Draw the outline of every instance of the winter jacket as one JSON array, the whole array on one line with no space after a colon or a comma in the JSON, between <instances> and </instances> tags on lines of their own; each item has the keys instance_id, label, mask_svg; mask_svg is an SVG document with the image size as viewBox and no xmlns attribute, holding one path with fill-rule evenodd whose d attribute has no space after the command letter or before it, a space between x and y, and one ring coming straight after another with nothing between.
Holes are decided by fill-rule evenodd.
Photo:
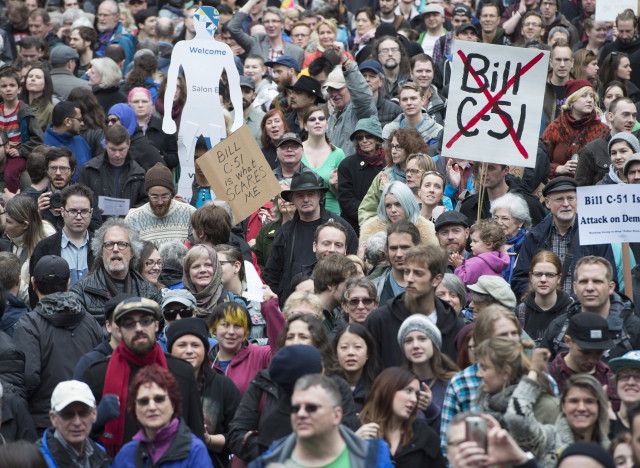
<instances>
[{"instance_id":1,"label":"winter jacket","mask_svg":"<svg viewBox=\"0 0 640 468\"><path fill-rule=\"evenodd\" d=\"M52 125L49 125L44 135L44 144L49 146L65 148L69 149L77 159L77 169L72 178L73 181L77 180L79 172L82 167L92 156L91 148L85 139L79 135L73 135L69 133L60 133L53 130Z\"/></svg>"},{"instance_id":2,"label":"winter jacket","mask_svg":"<svg viewBox=\"0 0 640 468\"><path fill-rule=\"evenodd\" d=\"M630 62L633 64L637 63L640 58L640 35L636 34L631 42L622 42L619 37L615 41L605 44L600 51L598 59L599 66L602 66L604 59L614 51L626 53L629 57ZM637 86L640 86L640 72L639 67L633 67L631 73L630 81Z\"/></svg>"},{"instance_id":3,"label":"winter jacket","mask_svg":"<svg viewBox=\"0 0 640 468\"><path fill-rule=\"evenodd\" d=\"M267 368L258 372L250 384L240 403L230 426L230 434L227 440L229 450L244 460L250 461L264 453L273 441L290 434L292 430L290 418L290 397L271 378ZM342 398L343 418L341 423L355 431L360 425L349 385L340 377L333 375L328 375L339 387ZM250 437L245 441L245 436L250 430L258 433Z\"/></svg>"},{"instance_id":4,"label":"winter jacket","mask_svg":"<svg viewBox=\"0 0 640 468\"><path fill-rule=\"evenodd\" d=\"M464 260L462 264L455 269L455 273L463 282L467 286L476 284L480 276L486 275L493 276L502 276L502 271L509 267L510 260L507 252L497 251L490 251Z\"/></svg>"},{"instance_id":5,"label":"winter jacket","mask_svg":"<svg viewBox=\"0 0 640 468\"><path fill-rule=\"evenodd\" d=\"M77 282L70 290L77 295L79 301L86 311L95 317L102 326L105 322L104 309L105 303L112 298L106 283L104 266L100 266L90 275ZM131 289L130 293L134 296L144 297L155 301L160 304L163 301L160 293L155 286L142 277L137 271L129 269L129 275L131 278Z\"/></svg>"},{"instance_id":6,"label":"winter jacket","mask_svg":"<svg viewBox=\"0 0 640 468\"><path fill-rule=\"evenodd\" d=\"M530 192L521 179L511 174L507 174L505 181L509 187L508 192L520 196L527 203L533 226L535 226L543 220L546 215L546 211L537 198ZM478 203L478 194L473 194L466 197L461 203L459 211L465 215L470 220L475 220L477 217ZM492 217L490 210L490 201L488 197L484 197L482 211L481 215L483 219Z\"/></svg>"},{"instance_id":7,"label":"winter jacket","mask_svg":"<svg viewBox=\"0 0 640 468\"><path fill-rule=\"evenodd\" d=\"M575 175L575 180L579 186L587 186L594 185L601 180L607 173L611 163L608 148L608 144L611 138L610 132L605 137L596 139L589 142L582 150L579 155L578 163Z\"/></svg>"},{"instance_id":8,"label":"winter jacket","mask_svg":"<svg viewBox=\"0 0 640 468\"><path fill-rule=\"evenodd\" d=\"M526 234L525 239L520 250L518 258L515 265L511 283L512 288L517 297L521 297L527 290L529 279L529 268L531 260L535 254L542 250L552 250L552 240L553 216L548 216L543 221L536 225ZM571 284L573 284L573 274L576 262L581 258L585 256L592 255L604 257L613 265L615 265L615 261L612 250L610 245L581 245L578 241L571 260L568 272ZM577 214L573 225L569 234L569 244L574 234L579 236L578 229L579 214ZM614 267L613 276L613 280L617 282L617 275Z\"/></svg>"},{"instance_id":9,"label":"winter jacket","mask_svg":"<svg viewBox=\"0 0 640 468\"><path fill-rule=\"evenodd\" d=\"M377 116L376 102L373 98L372 93L364 78L358 69L358 65L354 62L349 62L343 69L345 81L350 94L351 100L342 110L334 109L329 118L328 125L328 135L333 145L342 149L345 154L352 154L356 151L353 143L350 139L351 134L356 127L358 120Z\"/></svg>"},{"instance_id":10,"label":"winter jacket","mask_svg":"<svg viewBox=\"0 0 640 468\"><path fill-rule=\"evenodd\" d=\"M287 298L290 290L289 285L292 277L301 272L291 270L294 256L293 248L295 228L300 221L299 214L296 212L291 220L284 224L279 230L274 240L270 256L263 272L263 278L272 290L281 298ZM322 208L321 207L320 218L321 224L327 221L332 220L341 223L348 231L346 254L356 254L358 246L358 240L354 230L344 219ZM311 248L311 242L309 242L309 248Z\"/></svg>"},{"instance_id":11,"label":"winter jacket","mask_svg":"<svg viewBox=\"0 0 640 468\"><path fill-rule=\"evenodd\" d=\"M525 299L523 303L519 305L517 314L525 331L537 345L542 340L547 328L552 321L559 316L566 313L568 308L573 302L572 298L562 290L558 290L556 303L549 310L543 310L535 303L535 292L531 292Z\"/></svg>"},{"instance_id":12,"label":"winter jacket","mask_svg":"<svg viewBox=\"0 0 640 468\"><path fill-rule=\"evenodd\" d=\"M25 355L23 351L17 347L13 339L4 332L0 331L0 383L2 384L4 393L13 392L25 399L27 396L25 384Z\"/></svg>"},{"instance_id":13,"label":"winter jacket","mask_svg":"<svg viewBox=\"0 0 640 468\"><path fill-rule=\"evenodd\" d=\"M161 468L212 468L212 463L204 443L193 434L183 420L181 420L176 434L169 447L156 464L152 462L147 443L138 440L132 441L124 445L114 460L111 466L113 468L146 468L151 466Z\"/></svg>"},{"instance_id":14,"label":"winter jacket","mask_svg":"<svg viewBox=\"0 0 640 468\"><path fill-rule=\"evenodd\" d=\"M257 259L258 264L261 270L264 269L271 252L272 245L276 235L282 224L281 218L280 220L268 222L261 227L256 239L256 241L252 249Z\"/></svg>"},{"instance_id":15,"label":"winter jacket","mask_svg":"<svg viewBox=\"0 0 640 468\"><path fill-rule=\"evenodd\" d=\"M400 451L395 453L392 458L396 468L412 468L417 467L444 468L446 464L443 454L439 446L439 439L437 434L428 424L426 420L419 419L415 419L413 425L413 436L408 442L404 443Z\"/></svg>"},{"instance_id":16,"label":"winter jacket","mask_svg":"<svg viewBox=\"0 0 640 468\"><path fill-rule=\"evenodd\" d=\"M372 281L376 287L378 302L380 304L385 304L395 296L393 289L389 281L391 280L389 278L392 273L392 268L388 265L381 275L374 279Z\"/></svg>"},{"instance_id":17,"label":"winter jacket","mask_svg":"<svg viewBox=\"0 0 640 468\"><path fill-rule=\"evenodd\" d=\"M75 380L83 380L84 373L90 365L109 356L113 353L113 349L110 344L109 340L103 341L79 359L74 371L73 378Z\"/></svg>"},{"instance_id":18,"label":"winter jacket","mask_svg":"<svg viewBox=\"0 0 640 468\"><path fill-rule=\"evenodd\" d=\"M432 93L427 109L427 114L431 116L438 124L444 127L444 121L446 110L446 99L441 96L436 86L432 84L431 87ZM439 140L441 143L441 138ZM439 149L438 153L441 151Z\"/></svg>"},{"instance_id":19,"label":"winter jacket","mask_svg":"<svg viewBox=\"0 0 640 468\"><path fill-rule=\"evenodd\" d=\"M616 345L604 353L603 360L607 363L611 358L619 357L629 351L640 349L640 318L634 314L633 305L626 297L615 292L610 297L610 306L607 320L610 334ZM581 303L576 301L568 307L567 312L554 319L549 325L539 346L549 349L553 358L557 353L569 350L562 339L566 333L566 328L570 317L583 311Z\"/></svg>"},{"instance_id":20,"label":"winter jacket","mask_svg":"<svg viewBox=\"0 0 640 468\"><path fill-rule=\"evenodd\" d=\"M180 390L182 411L182 417L194 434L201 439L204 439L204 425L201 400L193 368L191 364L181 359L165 353L168 369L176 379ZM90 365L84 373L82 380L89 385L98 405L102 399L106 373L110 357L108 357ZM126 411L125 415L123 444L129 442L138 429L137 424L130 413ZM139 368L130 362L130 369L129 384L133 380ZM125 403L120 401L122 407L124 412ZM98 431L103 428L93 428Z\"/></svg>"},{"instance_id":21,"label":"winter jacket","mask_svg":"<svg viewBox=\"0 0 640 468\"><path fill-rule=\"evenodd\" d=\"M437 123L434 118L425 111L423 111L422 114L423 119L416 128L422 136L425 142L431 145L437 140L442 140L442 134L443 126ZM383 131L383 138L386 140L393 131L400 128L407 128L404 112L390 123L384 126Z\"/></svg>"},{"instance_id":22,"label":"winter jacket","mask_svg":"<svg viewBox=\"0 0 640 468\"><path fill-rule=\"evenodd\" d=\"M134 160L132 160L132 155L128 154L124 164L121 169L119 191L114 193L112 188L113 168L109 163L106 155L99 156L88 161L84 166L77 181L91 188L96 196L105 196L119 198L130 199L130 207L133 208L141 206L147 202L147 197L144 185L145 170Z\"/></svg>"},{"instance_id":23,"label":"winter jacket","mask_svg":"<svg viewBox=\"0 0 640 468\"><path fill-rule=\"evenodd\" d=\"M399 105L392 101L383 97L382 94L379 94L376 100L376 107L377 111L378 119L382 127L386 126L389 123L396 119L402 112L402 110Z\"/></svg>"},{"instance_id":24,"label":"winter jacket","mask_svg":"<svg viewBox=\"0 0 640 468\"><path fill-rule=\"evenodd\" d=\"M37 429L44 429L50 425L49 415L51 394L59 382L71 379L78 359L103 340L103 331L95 318L88 314L73 293L62 292L52 294L42 298L34 310L21 318L16 325L14 337L17 346L28 356L25 367L25 377L29 410Z\"/></svg>"},{"instance_id":25,"label":"winter jacket","mask_svg":"<svg viewBox=\"0 0 640 468\"><path fill-rule=\"evenodd\" d=\"M16 323L22 316L31 310L27 304L17 297L7 291L4 293L6 301L4 313L0 320L0 330L13 337Z\"/></svg>"},{"instance_id":26,"label":"winter jacket","mask_svg":"<svg viewBox=\"0 0 640 468\"><path fill-rule=\"evenodd\" d=\"M25 400L19 396L13 393L4 393L2 399L2 409L0 434L6 443L18 440L26 440L30 442L34 442L39 438L36 431Z\"/></svg>"},{"instance_id":27,"label":"winter jacket","mask_svg":"<svg viewBox=\"0 0 640 468\"><path fill-rule=\"evenodd\" d=\"M92 90L98 102L104 111L107 115L110 108L116 104L123 103L127 103L127 96L122 92L118 86L103 88L98 86L94 86Z\"/></svg>"},{"instance_id":28,"label":"winter jacket","mask_svg":"<svg viewBox=\"0 0 640 468\"><path fill-rule=\"evenodd\" d=\"M44 458L47 464L48 468L74 468L78 466L58 440L54 436L55 429L51 428L47 428L44 432L42 437L37 443L38 447ZM94 449L89 461L91 468L105 468L110 466L110 458L103 447L90 439L87 439Z\"/></svg>"},{"instance_id":29,"label":"winter jacket","mask_svg":"<svg viewBox=\"0 0 640 468\"><path fill-rule=\"evenodd\" d=\"M364 251L364 247L368 239L373 235L379 232L386 232L389 223L376 216L367 220L362 224L360 232L360 251ZM422 216L419 216L415 225L420 230L421 243L434 245L438 246L439 244L436 234L434 224Z\"/></svg>"},{"instance_id":30,"label":"winter jacket","mask_svg":"<svg viewBox=\"0 0 640 468\"><path fill-rule=\"evenodd\" d=\"M249 15L239 10L229 22L227 27L233 39L246 51L250 54L254 54L260 56L266 61L270 61L270 46L267 34L256 34L251 36L244 32L242 26L244 21ZM284 45L283 51L283 55L287 55L293 57L297 62L301 69L304 61L305 53L303 49L290 42L283 41Z\"/></svg>"},{"instance_id":31,"label":"winter jacket","mask_svg":"<svg viewBox=\"0 0 640 468\"><path fill-rule=\"evenodd\" d=\"M26 159L31 153L35 147L43 144L43 134L33 109L24 102L20 100L17 116L20 128L21 140L16 149L19 153L19 157Z\"/></svg>"},{"instance_id":32,"label":"winter jacket","mask_svg":"<svg viewBox=\"0 0 640 468\"><path fill-rule=\"evenodd\" d=\"M162 120L158 117L152 115L148 123L146 130L144 134L148 140L160 153L165 164L171 169L178 167L179 161L177 143L177 134L166 134L162 129Z\"/></svg>"},{"instance_id":33,"label":"winter jacket","mask_svg":"<svg viewBox=\"0 0 640 468\"><path fill-rule=\"evenodd\" d=\"M343 160L338 167L338 198L341 208L341 215L353 228L355 232L359 232L359 224L358 215L359 207L373 182L384 167L383 165L371 165L366 162L356 153Z\"/></svg>"},{"instance_id":34,"label":"winter jacket","mask_svg":"<svg viewBox=\"0 0 640 468\"><path fill-rule=\"evenodd\" d=\"M104 146L101 144L104 140L104 129L90 129L88 128L81 131L81 135L89 145L91 149L91 153L92 157L96 157L104 154L105 150Z\"/></svg>"},{"instance_id":35,"label":"winter jacket","mask_svg":"<svg viewBox=\"0 0 640 468\"><path fill-rule=\"evenodd\" d=\"M132 135L130 141L129 156L136 162L146 171L159 162L166 165L160 153L159 149L154 146L147 138L140 128L138 126Z\"/></svg>"},{"instance_id":36,"label":"winter jacket","mask_svg":"<svg viewBox=\"0 0 640 468\"><path fill-rule=\"evenodd\" d=\"M366 327L379 345L379 351L384 367L399 366L404 362L404 354L397 341L397 335L403 321L413 314L404 303L405 292L390 300L384 305L371 312L364 323ZM455 346L454 339L459 330L464 326L464 321L449 304L435 297L435 308L437 315L437 326L442 335L442 347L441 352L447 355L455 361L457 353ZM433 311L420 311L426 315Z\"/></svg>"},{"instance_id":37,"label":"winter jacket","mask_svg":"<svg viewBox=\"0 0 640 468\"><path fill-rule=\"evenodd\" d=\"M387 444L384 440L377 438L366 440L359 438L356 434L346 427L341 425L339 428L341 438L345 442L349 455L350 468L391 468L394 466L390 458L389 448ZM270 464L285 464L291 457L296 444L296 435L292 434L287 437L274 442L266 453L249 464L249 468L264 468L270 466Z\"/></svg>"},{"instance_id":38,"label":"winter jacket","mask_svg":"<svg viewBox=\"0 0 640 468\"><path fill-rule=\"evenodd\" d=\"M77 87L88 89L92 89L87 81L77 77L71 72L63 68L53 68L50 73L53 84L53 90L55 94L66 100L72 90Z\"/></svg>"}]
</instances>

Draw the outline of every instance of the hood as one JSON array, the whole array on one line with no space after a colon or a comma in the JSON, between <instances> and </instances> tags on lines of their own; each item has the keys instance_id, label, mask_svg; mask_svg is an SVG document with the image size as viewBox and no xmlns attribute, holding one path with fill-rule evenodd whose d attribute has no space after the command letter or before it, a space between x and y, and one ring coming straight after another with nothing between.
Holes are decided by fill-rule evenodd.
<instances>
[{"instance_id":1,"label":"hood","mask_svg":"<svg viewBox=\"0 0 640 468\"><path fill-rule=\"evenodd\" d=\"M62 143L66 145L71 145L73 137L70 133L61 133L54 131L50 123L46 130L45 134L45 138L48 137L54 139L58 142Z\"/></svg>"},{"instance_id":2,"label":"hood","mask_svg":"<svg viewBox=\"0 0 640 468\"><path fill-rule=\"evenodd\" d=\"M625 319L631 314L633 313L633 304L628 298L620 293L614 292L610 297L610 303L609 314L607 320L610 331L618 331L622 330ZM581 303L577 301L569 306L567 313L567 317L570 317L582 311Z\"/></svg>"},{"instance_id":3,"label":"hood","mask_svg":"<svg viewBox=\"0 0 640 468\"><path fill-rule=\"evenodd\" d=\"M436 87L432 84L431 86L432 94L427 111L428 113L435 112L444 108L446 104L440 95Z\"/></svg>"},{"instance_id":4,"label":"hood","mask_svg":"<svg viewBox=\"0 0 640 468\"><path fill-rule=\"evenodd\" d=\"M133 135L138 126L135 112L131 106L127 104L123 103L119 103L112 106L108 111L107 115L115 115L119 119L121 123L128 131L130 137Z\"/></svg>"},{"instance_id":5,"label":"hood","mask_svg":"<svg viewBox=\"0 0 640 468\"><path fill-rule=\"evenodd\" d=\"M532 311L537 314L547 314L552 316L563 310L567 309L573 302L572 298L568 294L561 290L557 290L557 300L553 307L548 310L544 310L539 307L535 302L535 293L531 293L526 297L524 302L527 307Z\"/></svg>"},{"instance_id":6,"label":"hood","mask_svg":"<svg viewBox=\"0 0 640 468\"><path fill-rule=\"evenodd\" d=\"M42 298L34 310L36 312L55 327L62 327L70 329L74 329L79 324L83 317L84 311L84 307L79 301L74 293L68 292L61 292L52 294Z\"/></svg>"},{"instance_id":7,"label":"hood","mask_svg":"<svg viewBox=\"0 0 640 468\"><path fill-rule=\"evenodd\" d=\"M510 265L510 260L509 256L506 252L498 251L499 252L494 251L488 252L475 257L472 257L484 262L488 268L489 268L498 275Z\"/></svg>"}]
</instances>

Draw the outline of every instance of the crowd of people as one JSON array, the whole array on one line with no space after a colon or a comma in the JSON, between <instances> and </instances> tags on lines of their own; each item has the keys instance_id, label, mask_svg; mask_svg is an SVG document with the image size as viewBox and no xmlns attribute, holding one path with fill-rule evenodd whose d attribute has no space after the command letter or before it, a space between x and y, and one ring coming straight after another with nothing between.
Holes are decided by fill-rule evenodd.
<instances>
[{"instance_id":1,"label":"crowd of people","mask_svg":"<svg viewBox=\"0 0 640 468\"><path fill-rule=\"evenodd\" d=\"M640 243L620 244L580 244L577 187L640 183L640 35L634 10L619 11L614 22L596 21L594 0L380 0L376 2L329 0L203 0L201 4L179 0L50 0L6 0L0 27L0 166L4 191L0 216L0 467L257 467L278 466L479 468L503 463L525 468L640 466L640 254ZM551 51L535 167L526 169L441 155L454 47L461 40ZM190 193L178 193L182 152L190 143L163 129L163 118L180 125L189 92L183 63L173 94L172 50L179 41L193 40L202 27L203 22L236 67L210 86L223 111L227 134L241 121L248 126L282 190L247 219L236 219L197 164ZM199 160L212 144L199 136L192 159Z\"/></svg>"}]
</instances>

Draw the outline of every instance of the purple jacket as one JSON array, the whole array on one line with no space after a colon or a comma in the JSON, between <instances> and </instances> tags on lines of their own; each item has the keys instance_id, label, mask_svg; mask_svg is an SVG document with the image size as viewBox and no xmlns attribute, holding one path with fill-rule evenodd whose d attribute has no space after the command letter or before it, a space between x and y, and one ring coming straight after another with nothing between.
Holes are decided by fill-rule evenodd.
<instances>
[{"instance_id":1,"label":"purple jacket","mask_svg":"<svg viewBox=\"0 0 640 468\"><path fill-rule=\"evenodd\" d=\"M479 277L484 275L501 276L502 271L509 267L510 261L508 254L501 251L490 251L492 252L483 253L471 258L464 260L463 264L455 269L455 274L463 281L466 286L472 285L477 283Z\"/></svg>"}]
</instances>

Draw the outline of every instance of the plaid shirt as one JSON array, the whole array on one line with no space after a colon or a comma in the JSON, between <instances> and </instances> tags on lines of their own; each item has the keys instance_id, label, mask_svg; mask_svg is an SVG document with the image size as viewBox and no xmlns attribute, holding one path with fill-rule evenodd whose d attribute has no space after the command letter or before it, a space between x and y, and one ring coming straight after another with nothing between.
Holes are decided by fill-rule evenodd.
<instances>
[{"instance_id":1,"label":"plaid shirt","mask_svg":"<svg viewBox=\"0 0 640 468\"><path fill-rule=\"evenodd\" d=\"M574 226L572 226L564 236L560 235L554 223L552 222L551 235L552 250L559 258L562 265L568 253L569 244L573 235L577 235L574 231ZM572 293L571 275L567 274L563 281L562 288L565 293L570 294Z\"/></svg>"}]
</instances>

